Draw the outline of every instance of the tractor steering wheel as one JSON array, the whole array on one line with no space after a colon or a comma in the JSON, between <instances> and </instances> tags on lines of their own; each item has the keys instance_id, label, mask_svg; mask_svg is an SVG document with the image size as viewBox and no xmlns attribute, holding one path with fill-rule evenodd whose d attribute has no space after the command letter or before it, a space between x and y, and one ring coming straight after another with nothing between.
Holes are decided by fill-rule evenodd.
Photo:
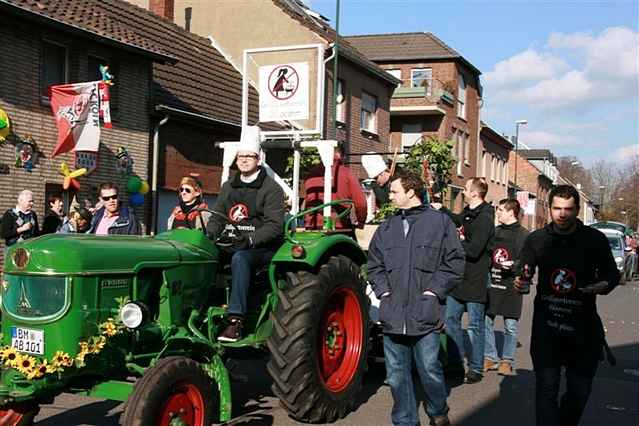
<instances>
[{"instance_id":1,"label":"tractor steering wheel","mask_svg":"<svg viewBox=\"0 0 639 426\"><path fill-rule=\"evenodd\" d=\"M241 233L240 229L225 215L217 211L205 208L201 208L200 211L205 211L217 217L222 219L226 224L230 225L232 231L231 235L224 232L228 229L225 228L221 233L221 234L214 239L214 244L222 248L227 248L233 246L236 241L238 240Z\"/></svg>"}]
</instances>

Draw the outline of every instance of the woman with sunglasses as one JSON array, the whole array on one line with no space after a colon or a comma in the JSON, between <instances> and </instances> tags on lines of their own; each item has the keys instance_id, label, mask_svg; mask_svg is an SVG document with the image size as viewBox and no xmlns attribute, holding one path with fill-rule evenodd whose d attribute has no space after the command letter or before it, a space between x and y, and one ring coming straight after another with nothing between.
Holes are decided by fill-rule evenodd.
<instances>
[{"instance_id":1,"label":"woman with sunglasses","mask_svg":"<svg viewBox=\"0 0 639 426\"><path fill-rule=\"evenodd\" d=\"M208 209L208 205L203 200L201 183L195 178L190 176L182 177L178 191L178 204L174 209L168 220L168 230L183 228L205 230L211 216L210 212L200 211L201 208Z\"/></svg>"}]
</instances>

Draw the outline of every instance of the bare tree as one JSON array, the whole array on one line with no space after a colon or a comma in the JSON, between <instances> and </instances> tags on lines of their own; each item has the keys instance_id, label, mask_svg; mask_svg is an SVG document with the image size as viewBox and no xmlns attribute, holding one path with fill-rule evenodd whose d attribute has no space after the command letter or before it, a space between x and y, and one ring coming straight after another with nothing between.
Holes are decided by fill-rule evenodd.
<instances>
[{"instance_id":1,"label":"bare tree","mask_svg":"<svg viewBox=\"0 0 639 426\"><path fill-rule=\"evenodd\" d=\"M559 158L557 166L561 176L567 179L576 185L580 185L582 190L590 197L595 197L598 193L594 189L593 180L589 170L585 169L583 165L576 156L565 156Z\"/></svg>"}]
</instances>

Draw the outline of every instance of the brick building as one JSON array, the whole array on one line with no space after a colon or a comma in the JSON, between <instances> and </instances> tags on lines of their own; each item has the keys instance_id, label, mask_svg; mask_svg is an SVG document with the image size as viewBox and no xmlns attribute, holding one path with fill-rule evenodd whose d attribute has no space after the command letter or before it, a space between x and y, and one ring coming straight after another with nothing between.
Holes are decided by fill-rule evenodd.
<instances>
[{"instance_id":1,"label":"brick building","mask_svg":"<svg viewBox=\"0 0 639 426\"><path fill-rule=\"evenodd\" d=\"M508 159L513 146L507 138L499 134L489 126L482 122L480 134L481 148L479 159L479 163L478 176L484 177L488 184L488 193L485 200L497 207L500 200L508 197Z\"/></svg>"},{"instance_id":2,"label":"brick building","mask_svg":"<svg viewBox=\"0 0 639 426\"><path fill-rule=\"evenodd\" d=\"M149 232L165 230L166 220L176 202L175 190L182 175L196 172L204 182L205 194L210 202L219 189L222 152L214 146L214 141L239 140L241 109L241 76L205 38L189 32L167 20L139 7L120 0L87 0L81 3L70 1L42 1L37 4L23 0L1 0L2 39L6 41L0 48L3 60L0 66L0 107L8 112L18 139L31 133L42 154L32 173L11 167L2 167L9 175L0 175L3 191L1 199L3 209L14 206L17 193L24 188L34 189L39 217L44 215L45 196L61 191L62 178L58 171L61 160L73 167L73 154L48 159L55 143L56 129L48 102L43 96L47 85L100 79L96 65L108 63L115 77L111 101L113 129L102 129L98 168L88 176L80 179L82 187L78 199L96 201L98 183L113 179L124 186L126 179L115 172L115 152L123 145L134 159L134 173L152 184L155 176L157 190L136 213ZM249 122L257 120L257 93L252 89L249 94ZM14 163L13 150L6 145L0 151L0 161L6 165ZM154 142L157 142L157 159L154 163ZM152 172L156 163L157 175Z\"/></svg>"},{"instance_id":3,"label":"brick building","mask_svg":"<svg viewBox=\"0 0 639 426\"><path fill-rule=\"evenodd\" d=\"M518 188L517 198L524 208L524 216L521 221L524 226L530 230L542 228L549 221L548 194L555 184L558 175L554 173L557 168L552 166L553 157L549 150L519 150L510 152L509 163L509 173L512 178L514 187Z\"/></svg>"},{"instance_id":4,"label":"brick building","mask_svg":"<svg viewBox=\"0 0 639 426\"><path fill-rule=\"evenodd\" d=\"M325 50L326 68L324 83L324 138L334 138L347 143L347 152L355 154L368 151L387 152L390 138L390 97L398 81L364 56L347 41L338 37L325 19L293 0L249 0L238 3L221 0L131 0L136 4L151 9L195 33L208 37L215 46L236 69L242 72L242 54L245 49L295 45L322 44ZM332 80L333 62L330 58L333 53L332 44L338 43L338 57L339 103L337 107L337 127L332 121L332 101L333 87ZM348 160L356 164L360 162L359 156L354 155ZM354 166L355 171L364 177L360 166Z\"/></svg>"},{"instance_id":5,"label":"brick building","mask_svg":"<svg viewBox=\"0 0 639 426\"><path fill-rule=\"evenodd\" d=\"M0 5L0 37L3 41L0 45L0 107L8 113L13 131L4 145L0 147L0 162L5 166L0 177L0 211L15 207L17 194L25 188L34 191L35 210L41 221L45 215L46 200L49 195L62 192L62 177L58 170L62 161L74 169L74 156L70 153L50 158L57 139L57 131L47 94L47 87L52 84L98 80L98 64L108 62L118 82L113 88L111 104L113 119L113 129L102 129L98 168L86 177L80 178L81 188L77 199L96 203L98 184L111 179L125 185L126 179L115 172L115 154L119 147L125 147L134 159L133 173L146 180L149 155L149 92L153 62L170 62L174 59L144 38L109 17L108 12L111 2L105 2L100 24L112 28L113 32L107 35L98 26L84 25L63 16L65 7L73 2L38 2L11 0L1 0ZM37 145L37 158L31 172L15 165L15 147L30 136ZM144 209L138 208L135 214L145 223ZM73 194L66 193L67 205Z\"/></svg>"},{"instance_id":6,"label":"brick building","mask_svg":"<svg viewBox=\"0 0 639 426\"><path fill-rule=\"evenodd\" d=\"M461 209L463 204L462 193L466 180L479 174L478 154L482 149L480 141L480 114L482 91L479 77L481 72L461 55L431 33L378 34L346 37L349 42L390 74L401 80L401 84L395 89L391 102L391 140L394 147L408 148L425 136L432 136L442 140L452 140L457 161L452 172L452 181L449 192L449 207L455 210Z\"/></svg>"}]
</instances>

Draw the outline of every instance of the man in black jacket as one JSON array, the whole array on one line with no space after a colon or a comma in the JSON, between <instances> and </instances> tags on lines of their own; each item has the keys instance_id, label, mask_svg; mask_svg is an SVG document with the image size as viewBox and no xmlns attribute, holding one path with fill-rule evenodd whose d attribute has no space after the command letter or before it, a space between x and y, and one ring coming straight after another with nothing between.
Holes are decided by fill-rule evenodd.
<instances>
[{"instance_id":1,"label":"man in black jacket","mask_svg":"<svg viewBox=\"0 0 639 426\"><path fill-rule=\"evenodd\" d=\"M513 374L513 367L517 342L519 318L522 310L522 294L514 288L514 272L518 267L519 254L526 238L529 233L518 221L521 208L519 202L514 199L504 199L499 202L497 217L500 224L495 230L495 234L489 245L489 251L491 255L491 277L485 321L486 327L485 336L484 371L498 370L498 374L506 376ZM494 332L494 320L498 315L503 317L504 327L504 339L501 360L499 358L496 346Z\"/></svg>"},{"instance_id":2,"label":"man in black jacket","mask_svg":"<svg viewBox=\"0 0 639 426\"><path fill-rule=\"evenodd\" d=\"M260 166L260 143L259 128L255 126L247 126L242 131L241 141L237 153L236 162L239 172L230 180L224 183L213 209L229 219L225 222L219 215L212 215L207 226L207 232L211 239L218 239L218 244L229 245L228 249L231 253L232 286L228 314L228 325L218 338L219 341L234 342L242 338L243 321L247 308L248 289L255 272L267 264L272 258L283 239L283 225L285 214L284 192L274 179L267 175L265 169ZM224 235L238 230L240 234L227 239Z\"/></svg>"},{"instance_id":3,"label":"man in black jacket","mask_svg":"<svg viewBox=\"0 0 639 426\"><path fill-rule=\"evenodd\" d=\"M570 185L559 185L550 192L549 201L552 223L530 234L526 240L520 256L520 269L532 271L538 267L538 285L535 299L530 351L536 377L536 421L538 426L574 426L578 424L591 392L592 382L606 345L603 326L596 308L596 296L608 294L619 282L620 277L606 237L597 229L583 225L577 218L580 200L578 191ZM558 404L558 399L562 367L565 367L566 391ZM522 289L529 283L530 274L515 277L515 287Z\"/></svg>"},{"instance_id":4,"label":"man in black jacket","mask_svg":"<svg viewBox=\"0 0 639 426\"><path fill-rule=\"evenodd\" d=\"M371 241L367 266L368 278L380 302L379 314L384 334L384 348L387 376L394 402L391 418L394 425L418 425L419 420L413 386L411 368L413 358L424 389L427 394L426 409L432 425L449 425L446 387L442 367L438 358L446 299L451 290L461 281L464 265L464 254L454 225L448 217L422 204L423 183L417 175L405 174L392 179L390 190L390 201L401 210L380 225Z\"/></svg>"},{"instance_id":5,"label":"man in black jacket","mask_svg":"<svg viewBox=\"0 0 639 426\"><path fill-rule=\"evenodd\" d=\"M490 263L488 244L494 233L494 208L484 200L488 189L485 179L476 177L468 180L465 186L464 197L468 204L460 214L455 214L445 209L458 227L466 257L465 273L461 285L456 287L447 300L446 313L446 329L448 337L448 347L449 372L463 372L463 360L464 344L462 326L462 318L464 311L468 311L468 333L472 352L468 358L469 369L465 376L465 383L477 383L483 378L483 365L485 330L485 305L487 298L488 278Z\"/></svg>"},{"instance_id":6,"label":"man in black jacket","mask_svg":"<svg viewBox=\"0 0 639 426\"><path fill-rule=\"evenodd\" d=\"M2 218L2 223L1 232L2 236L5 240L5 249L10 246L16 243L39 235L39 227L36 213L33 210L34 203L32 190L24 190L19 193L16 207L5 212Z\"/></svg>"}]
</instances>

